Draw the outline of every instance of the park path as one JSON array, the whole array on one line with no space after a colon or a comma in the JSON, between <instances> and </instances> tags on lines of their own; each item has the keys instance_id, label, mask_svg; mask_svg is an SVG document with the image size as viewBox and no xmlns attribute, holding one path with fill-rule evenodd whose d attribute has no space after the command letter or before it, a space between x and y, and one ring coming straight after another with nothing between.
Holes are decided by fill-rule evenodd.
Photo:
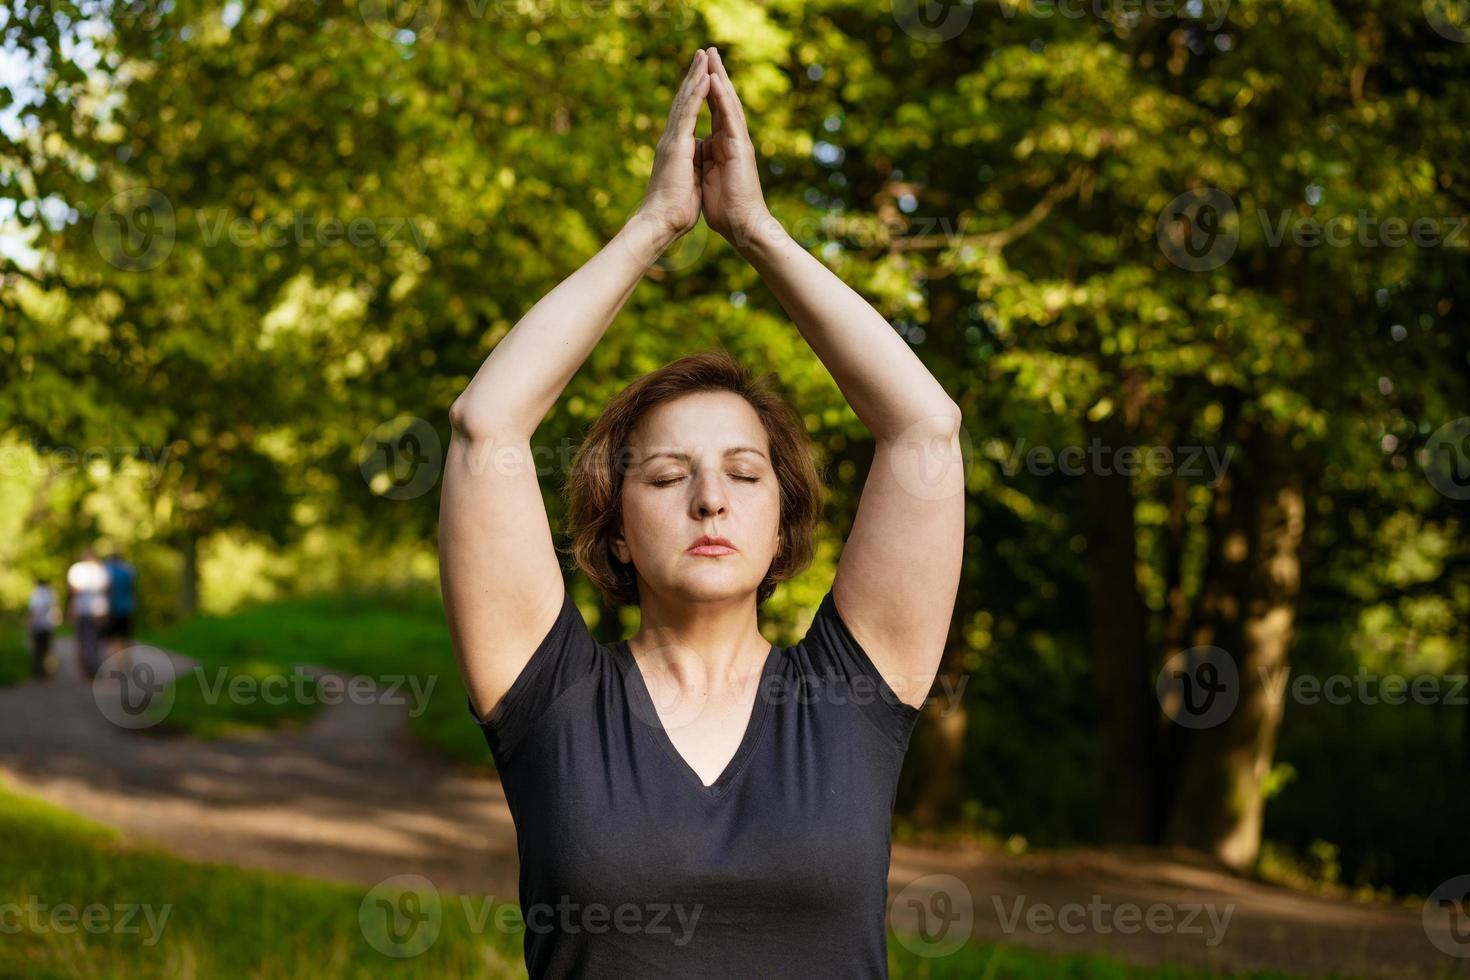
<instances>
[{"instance_id":1,"label":"park path","mask_svg":"<svg viewBox=\"0 0 1470 980\"><path fill-rule=\"evenodd\" d=\"M325 707L302 731L217 742L118 727L105 718L93 688L80 679L69 641L58 642L59 672L48 680L0 688L0 776L12 789L44 798L183 857L348 881L370 886L396 874L421 873L443 890L516 901L517 865L513 824L498 782L482 773L447 764L421 750L410 737L404 706L344 703ZM1448 956L1431 943L1418 908L1325 899L1248 881L1149 850L1084 850L1021 855L894 844L889 884L894 926L908 931L926 911L973 916L973 937L1057 952L1097 952L1147 966L1171 961L1214 970L1276 969L1299 974L1443 980L1470 976L1470 944L1464 944L1465 959ZM1152 915L1168 917L1177 927L1139 928ZM193 667L188 658L170 654L179 672ZM1431 926L1448 942L1447 922Z\"/></svg>"}]
</instances>

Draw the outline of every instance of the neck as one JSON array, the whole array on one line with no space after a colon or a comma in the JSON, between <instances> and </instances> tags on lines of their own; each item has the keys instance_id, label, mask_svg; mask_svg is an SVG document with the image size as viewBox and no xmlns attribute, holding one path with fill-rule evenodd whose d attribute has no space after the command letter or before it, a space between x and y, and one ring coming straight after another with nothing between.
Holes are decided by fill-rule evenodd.
<instances>
[{"instance_id":1,"label":"neck","mask_svg":"<svg viewBox=\"0 0 1470 980\"><path fill-rule=\"evenodd\" d=\"M731 599L693 601L650 595L646 590L640 605L640 627L626 642L636 661L680 687L715 692L742 685L752 674L761 671L773 644L760 633L753 594Z\"/></svg>"}]
</instances>

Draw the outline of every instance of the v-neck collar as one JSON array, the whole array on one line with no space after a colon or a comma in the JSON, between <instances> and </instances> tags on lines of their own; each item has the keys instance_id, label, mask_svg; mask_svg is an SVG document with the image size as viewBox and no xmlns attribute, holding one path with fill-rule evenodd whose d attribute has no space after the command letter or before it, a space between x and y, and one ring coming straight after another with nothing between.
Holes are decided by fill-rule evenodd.
<instances>
[{"instance_id":1,"label":"v-neck collar","mask_svg":"<svg viewBox=\"0 0 1470 980\"><path fill-rule=\"evenodd\" d=\"M766 689L782 658L782 648L772 643L762 670L750 716L743 737L732 757L712 784L706 785L673 743L655 706L644 677L626 638L614 645L624 670L626 691L638 702L633 706L634 714L647 723L654 739L684 778L706 797L719 799L744 768L760 739L769 713L770 697Z\"/></svg>"}]
</instances>

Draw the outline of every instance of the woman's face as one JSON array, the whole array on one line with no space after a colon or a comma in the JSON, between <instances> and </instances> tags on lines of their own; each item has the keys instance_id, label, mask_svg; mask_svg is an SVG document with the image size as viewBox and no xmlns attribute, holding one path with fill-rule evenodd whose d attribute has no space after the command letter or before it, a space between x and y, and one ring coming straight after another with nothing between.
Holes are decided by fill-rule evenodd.
<instances>
[{"instance_id":1,"label":"woman's face","mask_svg":"<svg viewBox=\"0 0 1470 980\"><path fill-rule=\"evenodd\" d=\"M613 540L613 553L621 560L634 562L641 595L658 594L686 601L736 598L756 592L779 549L780 498L767 435L754 409L743 397L728 391L691 393L662 403L642 416L630 437L621 499L622 533ZM718 556L693 554L689 550L704 533L724 537L737 550Z\"/></svg>"}]
</instances>

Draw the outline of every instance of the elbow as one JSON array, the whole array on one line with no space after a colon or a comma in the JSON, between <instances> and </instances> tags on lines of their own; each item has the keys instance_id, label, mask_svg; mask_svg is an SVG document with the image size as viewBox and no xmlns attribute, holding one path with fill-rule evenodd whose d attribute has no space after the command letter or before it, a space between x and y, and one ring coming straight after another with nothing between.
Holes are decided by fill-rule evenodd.
<instances>
[{"instance_id":1,"label":"elbow","mask_svg":"<svg viewBox=\"0 0 1470 980\"><path fill-rule=\"evenodd\" d=\"M960 408L951 401L936 410L916 425L919 430L932 436L938 436L952 439L960 435L963 428L963 418Z\"/></svg>"},{"instance_id":2,"label":"elbow","mask_svg":"<svg viewBox=\"0 0 1470 980\"><path fill-rule=\"evenodd\" d=\"M485 438L487 425L484 412L473 407L463 393L450 406L448 415L452 436L470 440Z\"/></svg>"},{"instance_id":3,"label":"elbow","mask_svg":"<svg viewBox=\"0 0 1470 980\"><path fill-rule=\"evenodd\" d=\"M469 426L469 412L464 397L460 395L451 405L448 412L448 417L452 434L467 435Z\"/></svg>"},{"instance_id":4,"label":"elbow","mask_svg":"<svg viewBox=\"0 0 1470 980\"><path fill-rule=\"evenodd\" d=\"M948 435L956 435L963 426L963 418L962 413L958 405L952 401L948 401L927 418L926 422L931 423L940 431Z\"/></svg>"},{"instance_id":5,"label":"elbow","mask_svg":"<svg viewBox=\"0 0 1470 980\"><path fill-rule=\"evenodd\" d=\"M919 441L927 442L936 438L953 439L960 437L963 429L963 420L959 407L950 402L947 407L943 404L925 409L924 414L894 421L890 426L868 427L877 439L884 441L899 442Z\"/></svg>"},{"instance_id":6,"label":"elbow","mask_svg":"<svg viewBox=\"0 0 1470 980\"><path fill-rule=\"evenodd\" d=\"M488 442L492 440L529 438L534 426L526 427L516 414L472 402L467 392L461 394L450 406L448 415L452 436L474 442Z\"/></svg>"}]
</instances>

